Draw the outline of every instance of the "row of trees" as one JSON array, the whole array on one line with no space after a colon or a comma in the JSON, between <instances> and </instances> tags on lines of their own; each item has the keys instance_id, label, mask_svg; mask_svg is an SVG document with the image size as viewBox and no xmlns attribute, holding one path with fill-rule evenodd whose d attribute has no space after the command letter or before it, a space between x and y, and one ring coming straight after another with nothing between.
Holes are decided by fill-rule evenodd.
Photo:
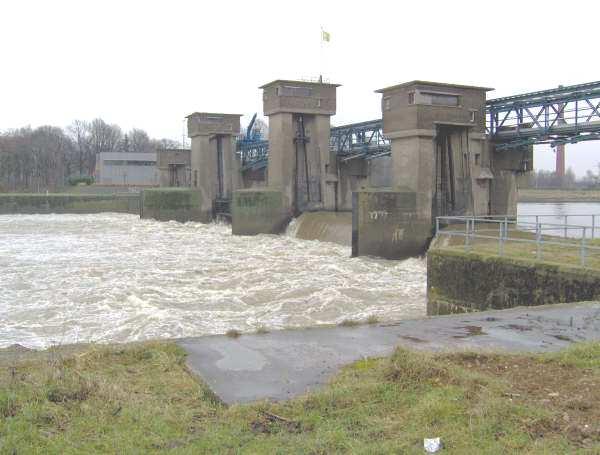
<instances>
[{"instance_id":1,"label":"row of trees","mask_svg":"<svg viewBox=\"0 0 600 455\"><path fill-rule=\"evenodd\" d=\"M152 139L144 130L134 129L124 133L118 125L110 124L99 118L92 121L77 120L64 129L51 126L44 126L33 129L29 127L8 131L0 134L0 191L38 191L53 190L64 186L69 178L90 176L94 174L96 154L103 152L152 152L162 148L173 148L182 146L179 142L168 139Z\"/></svg>"},{"instance_id":2,"label":"row of trees","mask_svg":"<svg viewBox=\"0 0 600 455\"><path fill-rule=\"evenodd\" d=\"M533 171L528 174L528 186L532 188L560 188L571 189L576 187L578 183L574 171L570 168L566 171L564 176L558 176L554 171L544 170Z\"/></svg>"},{"instance_id":3,"label":"row of trees","mask_svg":"<svg viewBox=\"0 0 600 455\"><path fill-rule=\"evenodd\" d=\"M529 173L525 185L530 188L545 188L582 189L596 189L600 188L600 162L595 173L592 169L587 171L585 176L578 178L570 167L563 177L557 176L554 171L540 170Z\"/></svg>"}]
</instances>

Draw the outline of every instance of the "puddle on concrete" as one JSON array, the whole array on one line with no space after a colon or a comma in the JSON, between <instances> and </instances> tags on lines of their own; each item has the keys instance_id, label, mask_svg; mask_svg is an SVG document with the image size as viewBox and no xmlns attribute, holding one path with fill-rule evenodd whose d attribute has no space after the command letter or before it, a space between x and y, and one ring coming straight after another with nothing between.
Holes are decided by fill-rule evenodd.
<instances>
[{"instance_id":1,"label":"puddle on concrete","mask_svg":"<svg viewBox=\"0 0 600 455\"><path fill-rule=\"evenodd\" d=\"M528 326L517 324L507 324L509 325L501 326L501 327L506 329L518 331L530 331L534 328L530 326Z\"/></svg>"},{"instance_id":2,"label":"puddle on concrete","mask_svg":"<svg viewBox=\"0 0 600 455\"><path fill-rule=\"evenodd\" d=\"M557 335L551 335L555 338L561 341L567 341L571 342L575 341L573 339L569 337L564 335L559 334Z\"/></svg>"},{"instance_id":3,"label":"puddle on concrete","mask_svg":"<svg viewBox=\"0 0 600 455\"><path fill-rule=\"evenodd\" d=\"M423 343L426 341L419 338L407 335L400 335L399 337L406 340L418 343Z\"/></svg>"},{"instance_id":4,"label":"puddle on concrete","mask_svg":"<svg viewBox=\"0 0 600 455\"><path fill-rule=\"evenodd\" d=\"M487 333L482 330L482 327L478 326L470 325L466 325L468 326L456 327L454 328L459 329L465 329L466 333L458 335L454 335L453 338L457 338L457 339L473 337L474 336L487 335Z\"/></svg>"}]
</instances>

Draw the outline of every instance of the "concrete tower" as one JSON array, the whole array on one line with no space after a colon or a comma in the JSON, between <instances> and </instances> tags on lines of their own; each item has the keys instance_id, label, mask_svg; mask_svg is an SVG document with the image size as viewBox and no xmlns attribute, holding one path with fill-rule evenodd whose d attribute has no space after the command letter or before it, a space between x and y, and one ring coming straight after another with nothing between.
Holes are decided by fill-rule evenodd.
<instances>
[{"instance_id":1,"label":"concrete tower","mask_svg":"<svg viewBox=\"0 0 600 455\"><path fill-rule=\"evenodd\" d=\"M382 96L383 133L391 142L392 168L392 187L389 191L367 190L356 193L354 202L353 239L353 255L374 255L392 258L401 258L424 252L431 236L435 216L446 215L487 214L489 210L489 193L492 176L485 132L485 101L488 88L419 81L413 81L377 90Z\"/></svg>"},{"instance_id":2,"label":"concrete tower","mask_svg":"<svg viewBox=\"0 0 600 455\"><path fill-rule=\"evenodd\" d=\"M201 208L203 220L210 221L213 217L214 206L216 201L230 199L233 191L237 188L237 181L239 177L235 152L236 139L240 132L240 114L203 113L196 112L188 116L188 135L191 139L191 187L201 192Z\"/></svg>"},{"instance_id":3,"label":"concrete tower","mask_svg":"<svg viewBox=\"0 0 600 455\"><path fill-rule=\"evenodd\" d=\"M335 155L330 153L330 117L336 113L336 90L339 85L298 81L278 80L262 85L264 114L269 117L269 138L268 187L282 191L284 205L294 216L304 211L321 210L333 210L335 206L334 183L337 179L336 172Z\"/></svg>"}]
</instances>

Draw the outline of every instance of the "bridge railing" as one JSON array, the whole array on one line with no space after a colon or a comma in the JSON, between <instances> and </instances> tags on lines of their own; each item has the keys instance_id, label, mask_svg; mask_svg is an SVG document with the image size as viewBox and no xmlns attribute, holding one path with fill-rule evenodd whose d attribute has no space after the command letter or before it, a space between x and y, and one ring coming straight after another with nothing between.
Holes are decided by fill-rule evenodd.
<instances>
[{"instance_id":1,"label":"bridge railing","mask_svg":"<svg viewBox=\"0 0 600 455\"><path fill-rule=\"evenodd\" d=\"M477 251L486 254L538 260L596 268L600 268L600 241L592 239L592 227L584 225L545 222L541 219L548 215L537 215L538 219L534 221L527 221L508 216L444 216L436 218L436 238L447 238L446 247L463 249L468 252ZM597 215L590 215L594 220Z\"/></svg>"}]
</instances>

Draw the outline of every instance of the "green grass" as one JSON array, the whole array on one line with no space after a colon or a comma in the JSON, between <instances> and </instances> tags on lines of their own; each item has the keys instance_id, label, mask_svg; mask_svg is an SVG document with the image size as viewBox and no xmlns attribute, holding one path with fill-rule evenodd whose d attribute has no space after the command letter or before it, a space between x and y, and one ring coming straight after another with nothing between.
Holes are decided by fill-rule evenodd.
<instances>
[{"instance_id":1,"label":"green grass","mask_svg":"<svg viewBox=\"0 0 600 455\"><path fill-rule=\"evenodd\" d=\"M355 327L360 325L361 324L360 321L352 319L345 319L339 323L339 326L344 327Z\"/></svg>"},{"instance_id":2,"label":"green grass","mask_svg":"<svg viewBox=\"0 0 600 455\"><path fill-rule=\"evenodd\" d=\"M72 353L49 352L22 359L0 370L0 453L80 454L123 453L226 454L313 454L356 453L360 454L421 453L424 437L442 437L445 454L556 453L597 453L600 449L600 344L577 345L562 353L535 357L469 353L433 355L398 349L389 359L365 359L348 366L323 389L287 402L224 407L185 367L185 353L174 344L157 342L123 346L94 346Z\"/></svg>"}]
</instances>

